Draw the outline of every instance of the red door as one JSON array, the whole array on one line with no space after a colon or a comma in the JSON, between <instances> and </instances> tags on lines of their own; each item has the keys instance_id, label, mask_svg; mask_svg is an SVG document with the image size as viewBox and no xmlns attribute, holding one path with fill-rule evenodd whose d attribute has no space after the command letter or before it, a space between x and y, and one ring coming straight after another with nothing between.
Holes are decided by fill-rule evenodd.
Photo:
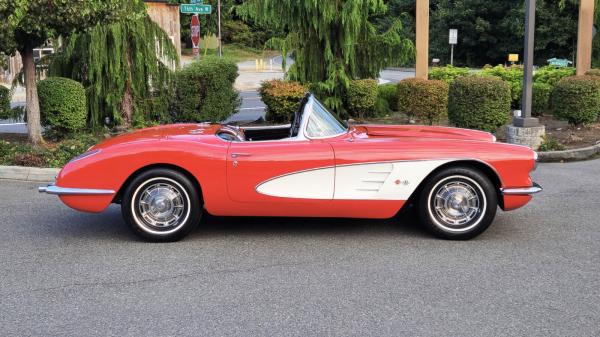
<instances>
[{"instance_id":1,"label":"red door","mask_svg":"<svg viewBox=\"0 0 600 337\"><path fill-rule=\"evenodd\" d=\"M227 185L229 196L233 201L248 203L262 203L269 206L275 203L288 203L300 200L313 200L322 202L333 198L334 186L334 154L331 145L326 142L318 140L285 140L281 141L249 142L233 142L229 148L227 159Z\"/></svg>"}]
</instances>

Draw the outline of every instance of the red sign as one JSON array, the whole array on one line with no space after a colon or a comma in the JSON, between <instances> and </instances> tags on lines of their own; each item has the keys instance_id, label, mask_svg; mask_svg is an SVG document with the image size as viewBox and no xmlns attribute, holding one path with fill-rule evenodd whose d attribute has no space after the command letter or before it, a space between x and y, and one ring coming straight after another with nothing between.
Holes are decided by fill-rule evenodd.
<instances>
[{"instance_id":1,"label":"red sign","mask_svg":"<svg viewBox=\"0 0 600 337\"><path fill-rule=\"evenodd\" d=\"M191 21L191 35L193 46L194 48L198 48L200 40L200 24L199 20L198 15L193 15Z\"/></svg>"}]
</instances>

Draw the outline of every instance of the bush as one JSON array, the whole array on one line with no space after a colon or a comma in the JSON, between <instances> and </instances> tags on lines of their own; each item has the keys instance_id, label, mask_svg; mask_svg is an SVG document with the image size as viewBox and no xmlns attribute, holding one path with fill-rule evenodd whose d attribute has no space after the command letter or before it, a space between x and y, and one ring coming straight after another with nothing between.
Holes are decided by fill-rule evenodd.
<instances>
[{"instance_id":1,"label":"bush","mask_svg":"<svg viewBox=\"0 0 600 337\"><path fill-rule=\"evenodd\" d=\"M57 77L50 77L37 83L42 125L50 127L53 133L63 136L74 132L82 130L86 127L87 115L87 107L85 90L82 84L76 81L67 78Z\"/></svg>"},{"instance_id":2,"label":"bush","mask_svg":"<svg viewBox=\"0 0 600 337\"><path fill-rule=\"evenodd\" d=\"M372 116L375 113L378 95L378 85L377 80L371 79L360 79L351 81L347 93L347 100L346 108L351 116L363 118Z\"/></svg>"},{"instance_id":3,"label":"bush","mask_svg":"<svg viewBox=\"0 0 600 337\"><path fill-rule=\"evenodd\" d=\"M456 78L460 77L469 76L469 68L464 68L456 67L449 65L445 67L436 67L432 68L429 74L429 80L441 80L449 84L453 82Z\"/></svg>"},{"instance_id":4,"label":"bush","mask_svg":"<svg viewBox=\"0 0 600 337\"><path fill-rule=\"evenodd\" d=\"M180 122L220 122L234 113L241 103L238 92L234 89L233 85L238 75L237 66L233 61L214 57L209 57L193 63L178 71L175 76L175 93L171 111L173 121Z\"/></svg>"},{"instance_id":5,"label":"bush","mask_svg":"<svg viewBox=\"0 0 600 337\"><path fill-rule=\"evenodd\" d=\"M586 72L586 75L591 76L593 76L600 77L600 69L591 69Z\"/></svg>"},{"instance_id":6,"label":"bush","mask_svg":"<svg viewBox=\"0 0 600 337\"><path fill-rule=\"evenodd\" d=\"M552 91L551 98L553 112L556 117L563 120L567 120L571 124L577 125L584 124L588 124L597 121L600 113L600 78L593 76L573 76L562 79L558 82Z\"/></svg>"},{"instance_id":7,"label":"bush","mask_svg":"<svg viewBox=\"0 0 600 337\"><path fill-rule=\"evenodd\" d=\"M538 117L542 115L549 110L550 97L550 93L552 92L553 87L549 84L533 82L532 109L532 115Z\"/></svg>"},{"instance_id":8,"label":"bush","mask_svg":"<svg viewBox=\"0 0 600 337\"><path fill-rule=\"evenodd\" d=\"M387 107L392 110L396 110L398 105L397 85L393 83L378 85L378 98L387 102ZM376 105L381 105L381 102ZM376 109L379 110L381 109Z\"/></svg>"},{"instance_id":9,"label":"bush","mask_svg":"<svg viewBox=\"0 0 600 337\"><path fill-rule=\"evenodd\" d=\"M501 126L506 124L510 119L510 113L511 95L509 85L505 82L499 79L492 77L470 76L456 79L450 86L449 90L448 115L450 122L460 127L473 128L490 132L494 132Z\"/></svg>"},{"instance_id":10,"label":"bush","mask_svg":"<svg viewBox=\"0 0 600 337\"><path fill-rule=\"evenodd\" d=\"M398 83L397 88L397 93L398 101L397 110L409 116L413 116L422 121L431 125L440 121L447 113L448 101L448 92L449 88L446 82L439 80L407 79Z\"/></svg>"},{"instance_id":11,"label":"bush","mask_svg":"<svg viewBox=\"0 0 600 337\"><path fill-rule=\"evenodd\" d=\"M561 151L566 149L566 147L562 144L555 138L548 135L544 135L543 138L542 142L538 150L539 151L543 152L548 151Z\"/></svg>"},{"instance_id":12,"label":"bush","mask_svg":"<svg viewBox=\"0 0 600 337\"><path fill-rule=\"evenodd\" d=\"M564 67L548 66L539 68L534 75L534 82L538 83L542 83L554 86L563 78L575 75L576 69L571 67Z\"/></svg>"},{"instance_id":13,"label":"bush","mask_svg":"<svg viewBox=\"0 0 600 337\"><path fill-rule=\"evenodd\" d=\"M1 85L0 86L0 119L8 119L12 116L11 112L10 104L11 98L11 93L9 89Z\"/></svg>"},{"instance_id":14,"label":"bush","mask_svg":"<svg viewBox=\"0 0 600 337\"><path fill-rule=\"evenodd\" d=\"M263 82L259 91L261 97L267 108L266 115L266 119L271 122L278 123L285 123L289 122L294 113L298 110L302 99L307 91L307 87L297 82L289 82L281 80L273 80Z\"/></svg>"},{"instance_id":15,"label":"bush","mask_svg":"<svg viewBox=\"0 0 600 337\"><path fill-rule=\"evenodd\" d=\"M522 68L518 66L513 66L506 68L501 65L497 66L483 69L480 75L485 76L493 76L501 79L505 81L509 84L511 93L511 106L515 108L519 108L521 106L521 102L523 85L523 81L524 73Z\"/></svg>"}]
</instances>

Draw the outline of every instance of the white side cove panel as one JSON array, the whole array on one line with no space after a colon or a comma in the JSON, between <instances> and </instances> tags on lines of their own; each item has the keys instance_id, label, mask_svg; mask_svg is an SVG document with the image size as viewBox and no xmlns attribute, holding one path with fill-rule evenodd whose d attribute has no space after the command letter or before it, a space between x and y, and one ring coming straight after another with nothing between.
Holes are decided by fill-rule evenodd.
<instances>
[{"instance_id":1,"label":"white side cove panel","mask_svg":"<svg viewBox=\"0 0 600 337\"><path fill-rule=\"evenodd\" d=\"M396 162L350 165L341 165L336 168L335 187L334 199L339 200L407 200L412 194L421 182L434 170L445 163L449 162L449 160L433 160L429 161L402 161Z\"/></svg>"},{"instance_id":2,"label":"white side cove panel","mask_svg":"<svg viewBox=\"0 0 600 337\"><path fill-rule=\"evenodd\" d=\"M257 187L257 192L263 194L277 197L334 200L407 200L423 180L435 169L452 160L425 160L423 161L405 161L361 164L341 165L334 168L330 167L289 174L266 181Z\"/></svg>"},{"instance_id":3,"label":"white side cove panel","mask_svg":"<svg viewBox=\"0 0 600 337\"><path fill-rule=\"evenodd\" d=\"M272 179L260 184L256 189L258 193L276 197L332 200L334 192L335 170L333 167L325 168L299 172L286 175Z\"/></svg>"}]
</instances>

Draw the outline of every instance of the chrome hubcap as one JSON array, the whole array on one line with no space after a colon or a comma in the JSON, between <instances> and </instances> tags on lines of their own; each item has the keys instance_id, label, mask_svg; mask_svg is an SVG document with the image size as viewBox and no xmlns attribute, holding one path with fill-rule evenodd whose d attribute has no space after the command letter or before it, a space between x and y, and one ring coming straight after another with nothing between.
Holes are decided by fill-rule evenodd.
<instances>
[{"instance_id":1,"label":"chrome hubcap","mask_svg":"<svg viewBox=\"0 0 600 337\"><path fill-rule=\"evenodd\" d=\"M139 212L144 222L153 227L161 230L165 230L178 225L185 210L184 198L181 192L172 185L165 183L155 183L145 188L141 194L139 205Z\"/></svg>"},{"instance_id":2,"label":"chrome hubcap","mask_svg":"<svg viewBox=\"0 0 600 337\"><path fill-rule=\"evenodd\" d=\"M470 185L461 181L453 181L447 183L439 188L435 193L435 197L433 201L433 205L438 219L448 226L461 226L467 224L477 217L481 212L480 207L480 198L475 189Z\"/></svg>"}]
</instances>

